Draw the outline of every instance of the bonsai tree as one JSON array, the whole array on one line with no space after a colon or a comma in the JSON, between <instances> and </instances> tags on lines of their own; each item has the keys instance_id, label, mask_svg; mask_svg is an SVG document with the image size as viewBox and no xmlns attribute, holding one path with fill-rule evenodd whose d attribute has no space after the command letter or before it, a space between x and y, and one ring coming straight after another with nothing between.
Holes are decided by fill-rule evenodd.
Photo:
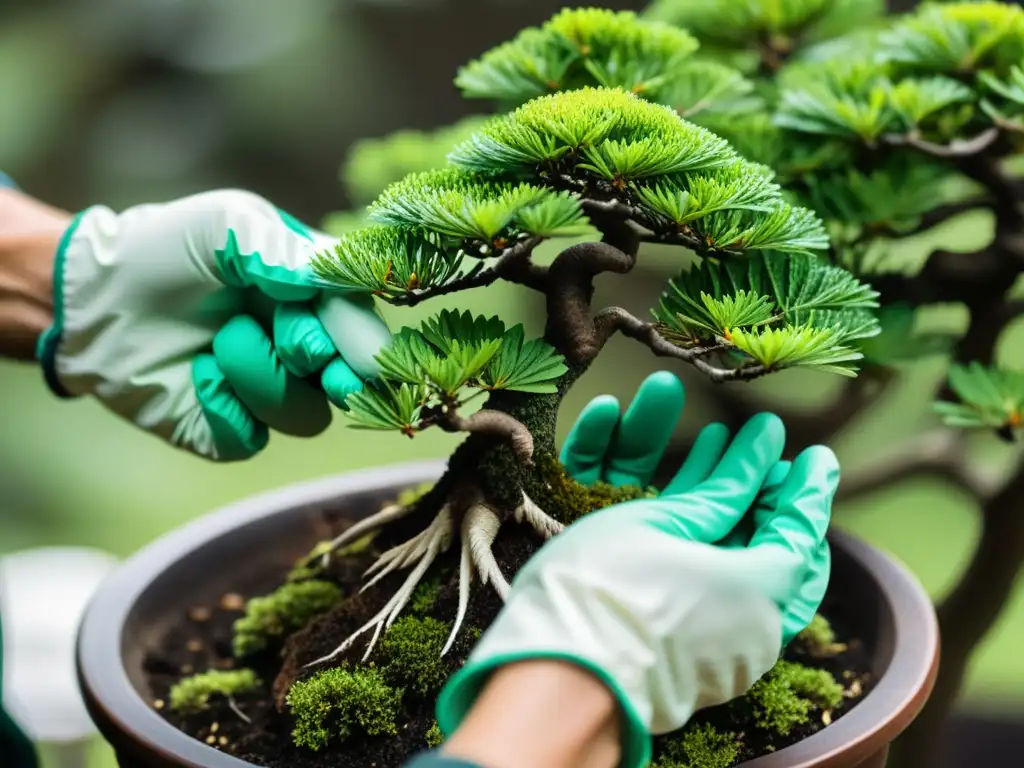
<instances>
[{"instance_id":1,"label":"bonsai tree","mask_svg":"<svg viewBox=\"0 0 1024 768\"><path fill-rule=\"evenodd\" d=\"M995 364L998 342L1024 306L1019 293L1020 182L1011 161L1018 151L1024 95L1022 9L1013 4L989 2L926 4L908 16L887 16L880 0L811 0L789 3L706 0L655 0L642 17L686 31L701 41L699 49L677 61L676 78L624 85L643 97L672 106L681 115L725 138L747 159L772 167L788 198L817 212L830 235L830 246L821 256L871 284L879 293L881 334L859 342L861 375L846 380L837 397L821 409L791 408L775 402L767 406L742 387L716 387L711 377L691 377L690 385L708 390L733 428L766 406L780 413L796 447L830 440L897 384L901 368L924 356L949 356L949 374L937 385L935 409L939 423L884 451L875 463L845 474L839 497L851 500L915 477L933 477L953 485L977 501L982 533L962 580L938 608L944 649L937 688L925 711L899 743L892 762L919 765L935 764L940 743L936 735L956 699L970 655L999 617L1021 567L1024 520L1015 510L1015 500L1024 486L1024 470L1015 451L1005 473L982 467L969 442L972 432L992 431L1008 441L1018 432L1024 400L1024 374ZM529 31L466 67L458 79L465 93L503 105L520 103L551 88L537 73L558 72L558 46L536 46L532 41L572 36L553 24ZM935 249L922 260L907 260L902 244L969 212L992 218L993 239L974 253ZM960 304L970 319L961 333L917 331L928 309ZM439 133L431 144L420 136L421 151L436 156L446 137ZM347 178L367 178L367 171L353 163ZM591 84L601 84L592 65L585 65ZM681 444L669 466L689 447Z\"/></svg>"},{"instance_id":2,"label":"bonsai tree","mask_svg":"<svg viewBox=\"0 0 1024 768\"><path fill-rule=\"evenodd\" d=\"M270 684L280 719L251 729L234 751L275 767L328 748L339 765L390 765L440 739L432 707L440 689L499 610L514 572L546 541L582 514L656 490L576 482L559 462L554 431L561 401L616 333L640 344L660 358L673 358L723 388L796 367L856 378L864 344L879 335L877 292L833 259L823 219L784 191L771 167L745 157L725 139L689 118L757 108L753 82L728 65L699 57L696 39L681 28L603 9L576 9L563 12L465 66L455 81L467 96L487 99L506 111L461 126L441 168L418 170L388 185L359 218L337 224L344 233L335 249L318 256L314 269L325 285L371 292L382 302L401 307L501 283L542 299L543 335L529 339L524 326L464 311L442 310L414 328L401 328L378 357L380 377L345 402L353 426L415 437L430 428L466 434L437 484L411 491L315 548L273 594L252 599L235 625L233 665L253 669L243 688L223 686L220 678L181 681L170 693L171 709L187 729L210 744L229 745L221 724L200 719L222 699L247 718L260 685ZM863 658L843 667L846 646L821 616L739 706L743 713L694 720L685 731L660 740L655 752L658 768L724 767L784 745L824 726L862 692ZM617 306L593 306L595 279L626 281L648 243L672 250L679 267L646 319ZM268 739L286 724L292 735L287 744ZM851 673L841 684L825 667ZM546 244L557 244L549 259L537 253ZM729 724L748 723L746 736ZM391 144L424 139L409 135Z\"/></svg>"}]
</instances>

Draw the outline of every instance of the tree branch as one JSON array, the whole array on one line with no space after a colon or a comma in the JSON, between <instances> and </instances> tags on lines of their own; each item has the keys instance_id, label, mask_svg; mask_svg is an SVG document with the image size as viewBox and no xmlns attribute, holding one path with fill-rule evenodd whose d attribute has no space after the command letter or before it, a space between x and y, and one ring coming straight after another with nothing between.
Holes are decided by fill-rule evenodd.
<instances>
[{"instance_id":1,"label":"tree branch","mask_svg":"<svg viewBox=\"0 0 1024 768\"><path fill-rule=\"evenodd\" d=\"M940 669L931 697L916 720L894 744L894 766L931 766L940 764L942 744L938 738L960 692L967 666L975 648L988 633L999 617L1016 584L1024 557L1024 516L1020 512L1020 500L1024 493L1024 469L1019 467L1011 480L981 507L982 533L966 572L956 587L938 607L938 616L943 648Z\"/></svg>"},{"instance_id":2,"label":"tree branch","mask_svg":"<svg viewBox=\"0 0 1024 768\"><path fill-rule=\"evenodd\" d=\"M483 409L466 418L453 410L447 411L439 417L438 425L447 432L467 432L465 433L491 435L507 441L524 466L532 466L534 445L532 433L521 422L505 412L487 409Z\"/></svg>"},{"instance_id":3,"label":"tree branch","mask_svg":"<svg viewBox=\"0 0 1024 768\"><path fill-rule=\"evenodd\" d=\"M557 256L548 271L547 300L547 324L545 338L571 362L581 364L589 363L597 356L603 344L598 341L590 309L594 289L593 280L597 275L607 272L622 274L628 273L636 263L636 254L624 252L610 243L589 242L570 247Z\"/></svg>"},{"instance_id":4,"label":"tree branch","mask_svg":"<svg viewBox=\"0 0 1024 768\"><path fill-rule=\"evenodd\" d=\"M546 268L533 264L530 259L533 251L544 239L540 237L531 237L518 243L502 252L494 261L493 266L484 268L482 263L463 276L449 283L427 289L419 293L411 293L393 298L389 303L399 306L415 306L425 300L474 288L488 286L500 279L523 285L542 292L546 289Z\"/></svg>"},{"instance_id":5,"label":"tree branch","mask_svg":"<svg viewBox=\"0 0 1024 768\"><path fill-rule=\"evenodd\" d=\"M594 324L597 330L597 337L601 346L617 331L646 345L656 356L680 359L692 365L713 381L718 382L754 379L769 372L762 366L757 364L732 369L714 367L703 359L704 355L722 348L719 344L712 348L698 348L688 349L679 347L662 337L653 323L645 323L620 307L610 307L599 312L595 319Z\"/></svg>"},{"instance_id":6,"label":"tree branch","mask_svg":"<svg viewBox=\"0 0 1024 768\"><path fill-rule=\"evenodd\" d=\"M882 137L884 142L890 146L905 147L911 148L937 158L958 158L971 157L979 154L992 145L1001 136L998 127L992 127L969 139L956 139L945 145L936 144L922 139L917 133L913 132L906 134L888 134Z\"/></svg>"},{"instance_id":7,"label":"tree branch","mask_svg":"<svg viewBox=\"0 0 1024 768\"><path fill-rule=\"evenodd\" d=\"M978 499L988 498L996 491L998 478L984 475L976 471L968 461L966 435L962 430L938 429L914 436L865 466L844 473L836 495L837 501L851 501L911 478L934 477L949 481Z\"/></svg>"}]
</instances>

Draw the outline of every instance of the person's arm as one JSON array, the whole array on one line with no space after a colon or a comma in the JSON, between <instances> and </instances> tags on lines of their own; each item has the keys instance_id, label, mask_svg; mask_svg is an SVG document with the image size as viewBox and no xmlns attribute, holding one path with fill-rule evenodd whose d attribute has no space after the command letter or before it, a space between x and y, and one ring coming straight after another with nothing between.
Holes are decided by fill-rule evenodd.
<instances>
[{"instance_id":1,"label":"person's arm","mask_svg":"<svg viewBox=\"0 0 1024 768\"><path fill-rule=\"evenodd\" d=\"M59 243L71 220L71 215L46 205L14 189L0 187L0 357L29 361L34 359L38 338L51 324L53 316L53 299L52 284L54 256Z\"/></svg>"},{"instance_id":2,"label":"person's arm","mask_svg":"<svg viewBox=\"0 0 1024 768\"><path fill-rule=\"evenodd\" d=\"M611 692L594 676L575 665L560 661L536 660L512 664L497 671L486 686L464 722L442 748L443 755L488 768L613 768L620 763L619 707Z\"/></svg>"}]
</instances>

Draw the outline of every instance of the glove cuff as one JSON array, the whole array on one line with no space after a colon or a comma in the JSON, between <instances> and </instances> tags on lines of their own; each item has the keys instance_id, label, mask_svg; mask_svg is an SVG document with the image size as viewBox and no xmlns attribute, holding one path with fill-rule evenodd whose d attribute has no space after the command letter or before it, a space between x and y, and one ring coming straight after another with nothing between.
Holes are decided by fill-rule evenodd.
<instances>
[{"instance_id":1,"label":"glove cuff","mask_svg":"<svg viewBox=\"0 0 1024 768\"><path fill-rule=\"evenodd\" d=\"M60 381L57 372L57 356L59 347L65 332L65 288L67 256L70 245L86 211L76 214L62 236L55 255L53 270L53 321L49 328L39 337L36 348L36 357L40 364L45 381L52 392L58 397L68 399L76 396L67 390Z\"/></svg>"},{"instance_id":2,"label":"glove cuff","mask_svg":"<svg viewBox=\"0 0 1024 768\"><path fill-rule=\"evenodd\" d=\"M440 729L449 738L463 721L482 691L491 675L500 667L521 661L558 660L573 664L594 675L609 689L619 704L621 719L621 749L620 768L644 768L649 764L652 750L650 734L644 720L634 707L628 694L608 673L588 660L571 653L555 650L532 650L519 652L499 654L475 661L471 658L448 682L439 696L436 708L436 716Z\"/></svg>"}]
</instances>

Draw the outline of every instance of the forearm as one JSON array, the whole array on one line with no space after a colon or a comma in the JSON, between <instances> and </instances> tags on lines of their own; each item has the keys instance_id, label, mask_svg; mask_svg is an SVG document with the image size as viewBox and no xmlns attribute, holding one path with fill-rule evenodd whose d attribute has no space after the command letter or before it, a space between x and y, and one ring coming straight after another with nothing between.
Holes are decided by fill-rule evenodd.
<instances>
[{"instance_id":1,"label":"forearm","mask_svg":"<svg viewBox=\"0 0 1024 768\"><path fill-rule=\"evenodd\" d=\"M50 207L14 189L0 189L0 357L28 360L33 359L38 338L52 322L53 314L52 282L54 257L61 238L72 217L67 213Z\"/></svg>"},{"instance_id":2,"label":"forearm","mask_svg":"<svg viewBox=\"0 0 1024 768\"><path fill-rule=\"evenodd\" d=\"M510 664L494 674L462 725L445 745L444 754L489 768L613 768L620 762L619 709L610 691L596 678L580 668L566 662L539 660Z\"/></svg>"}]
</instances>

